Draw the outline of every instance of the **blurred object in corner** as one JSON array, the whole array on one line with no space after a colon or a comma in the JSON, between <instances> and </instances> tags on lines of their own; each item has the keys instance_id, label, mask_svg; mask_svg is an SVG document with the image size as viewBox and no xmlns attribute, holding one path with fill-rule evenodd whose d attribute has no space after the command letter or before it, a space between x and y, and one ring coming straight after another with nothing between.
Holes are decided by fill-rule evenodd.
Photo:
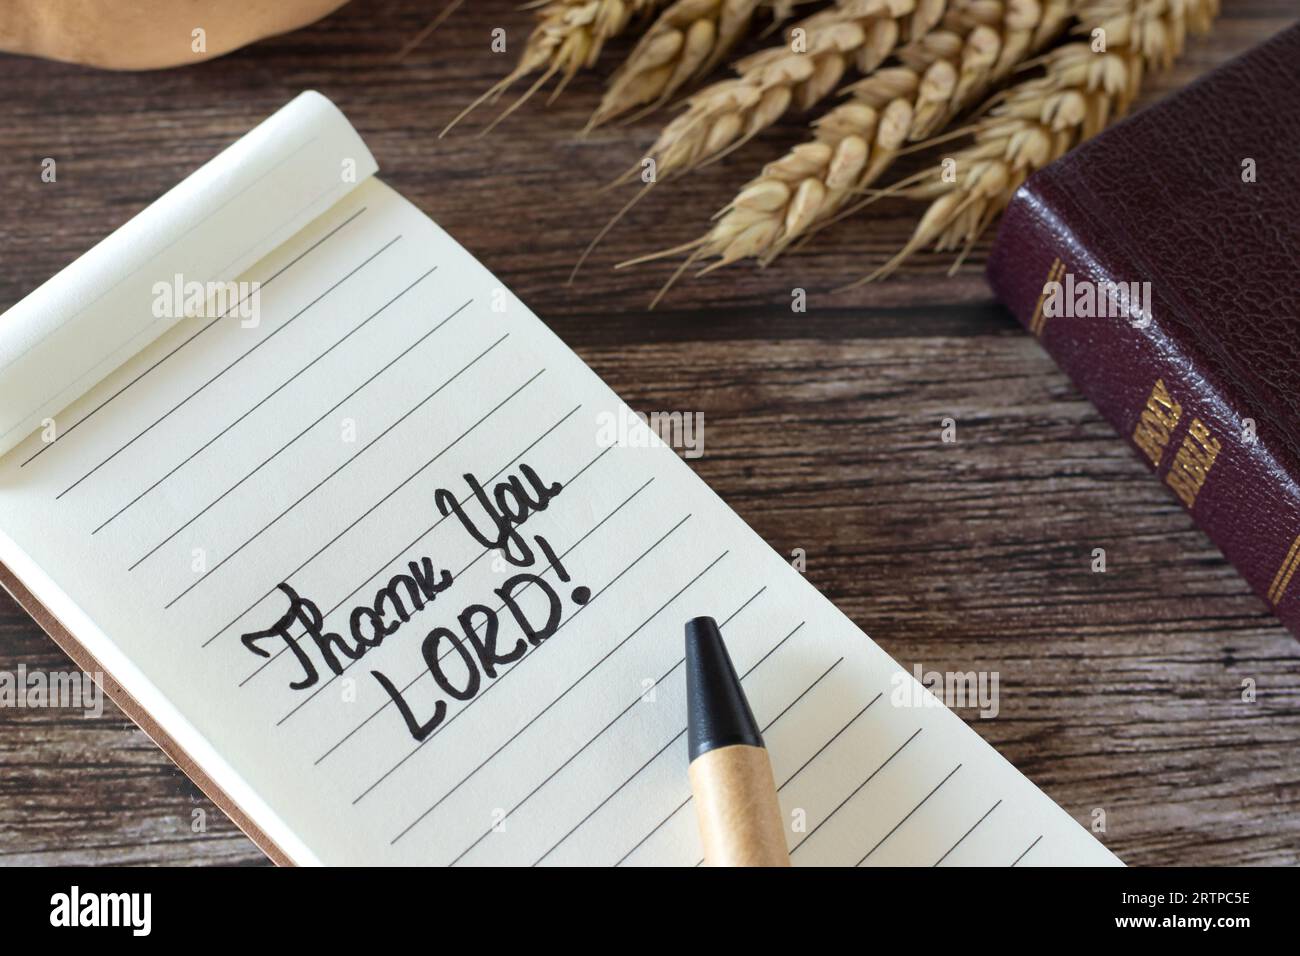
<instances>
[{"instance_id":1,"label":"blurred object in corner","mask_svg":"<svg viewBox=\"0 0 1300 956\"><path fill-rule=\"evenodd\" d=\"M340 8L348 0L278 0L272 4L257 0L193 0L187 3L165 0L0 0L0 52L23 54L117 70L155 69L193 63L223 55L253 42L305 26Z\"/></svg>"}]
</instances>

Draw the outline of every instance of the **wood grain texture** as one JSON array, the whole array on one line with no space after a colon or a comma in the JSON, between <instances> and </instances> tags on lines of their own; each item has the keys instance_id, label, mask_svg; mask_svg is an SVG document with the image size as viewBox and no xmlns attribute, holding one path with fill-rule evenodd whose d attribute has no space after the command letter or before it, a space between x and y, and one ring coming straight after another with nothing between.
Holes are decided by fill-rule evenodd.
<instances>
[{"instance_id":1,"label":"wood grain texture","mask_svg":"<svg viewBox=\"0 0 1300 956\"><path fill-rule=\"evenodd\" d=\"M610 262L690 239L745 178L802 137L797 117L699 174L659 189L612 234L573 288L563 283L579 251L621 198L592 191L638 158L663 117L576 138L624 44L611 47L596 75L580 77L553 107L531 103L481 140L487 112L441 142L436 134L448 118L507 69L487 47L491 28L507 27L514 51L530 21L510 0L475 0L400 63L392 56L440 6L419 0L353 3L315 26L209 63L151 74L116 74L16 58L0 58L0 306L9 306L303 88L318 88L343 108L376 154L383 176L480 257L637 409L703 411L706 451L694 467L778 551L806 550L808 577L906 667L1000 672L1001 713L990 721L966 712L975 729L1083 823L1104 808L1107 844L1130 864L1300 863L1300 647L1031 339L993 302L982 276L985 241L953 280L941 278L949 259L922 254L893 281L833 297L829 289L880 264L911 230L913 206L892 202L820 235L804 254L761 271L740 267L680 286L654 314L644 308L668 267L611 272ZM89 720L69 711L0 709L0 863L263 863L262 855L117 711ZM1194 40L1177 70L1148 84L1147 103L1277 31L1300 13L1294 0L1227 0L1212 40ZM67 659L14 604L0 598L0 670L65 670ZM809 312L790 312L791 288L808 290ZM58 183L40 182L42 158L58 159ZM956 419L958 442L939 440L943 417ZM1106 548L1107 573L1090 571L1096 547ZM1242 680L1256 681L1258 702L1241 702Z\"/></svg>"}]
</instances>

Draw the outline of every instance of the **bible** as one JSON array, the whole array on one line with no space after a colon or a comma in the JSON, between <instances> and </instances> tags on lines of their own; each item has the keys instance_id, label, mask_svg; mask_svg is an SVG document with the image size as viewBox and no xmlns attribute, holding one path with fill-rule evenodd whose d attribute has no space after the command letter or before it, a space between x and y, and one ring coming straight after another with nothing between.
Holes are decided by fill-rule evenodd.
<instances>
[{"instance_id":1,"label":"bible","mask_svg":"<svg viewBox=\"0 0 1300 956\"><path fill-rule=\"evenodd\" d=\"M1300 278L1300 25L1294 27L1091 140L1035 174L1018 190L1003 218L987 269L993 290L1134 449L1291 632L1300 635L1300 474Z\"/></svg>"}]
</instances>

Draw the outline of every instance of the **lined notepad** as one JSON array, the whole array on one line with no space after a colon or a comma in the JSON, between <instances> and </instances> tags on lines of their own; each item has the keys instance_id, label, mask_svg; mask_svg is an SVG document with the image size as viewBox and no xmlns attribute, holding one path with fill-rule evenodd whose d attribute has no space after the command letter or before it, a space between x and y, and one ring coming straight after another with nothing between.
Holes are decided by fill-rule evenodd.
<instances>
[{"instance_id":1,"label":"lined notepad","mask_svg":"<svg viewBox=\"0 0 1300 956\"><path fill-rule=\"evenodd\" d=\"M701 856L686 772L682 623L704 613L718 618L770 750L795 864L954 865L1111 864L1116 858L944 707L915 706L912 679L729 510L672 451L638 431L621 402L548 328L436 224L373 176L376 165L344 117L317 93L297 99L0 320L0 394L8 452L0 462L0 560L280 854L297 863L696 865ZM256 309L230 302L214 316L211 297L162 316L156 305L176 276L256 291Z\"/></svg>"}]
</instances>

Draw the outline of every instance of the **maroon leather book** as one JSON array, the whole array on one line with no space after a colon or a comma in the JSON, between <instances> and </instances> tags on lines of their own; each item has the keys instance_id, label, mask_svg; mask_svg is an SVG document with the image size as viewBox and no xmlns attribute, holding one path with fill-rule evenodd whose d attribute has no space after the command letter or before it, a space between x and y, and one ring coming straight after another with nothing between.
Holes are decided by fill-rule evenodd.
<instances>
[{"instance_id":1,"label":"maroon leather book","mask_svg":"<svg viewBox=\"0 0 1300 956\"><path fill-rule=\"evenodd\" d=\"M995 292L1152 469L1290 630L1300 636L1300 229L1300 24L1124 121L1029 178L1006 210L987 268Z\"/></svg>"}]
</instances>

